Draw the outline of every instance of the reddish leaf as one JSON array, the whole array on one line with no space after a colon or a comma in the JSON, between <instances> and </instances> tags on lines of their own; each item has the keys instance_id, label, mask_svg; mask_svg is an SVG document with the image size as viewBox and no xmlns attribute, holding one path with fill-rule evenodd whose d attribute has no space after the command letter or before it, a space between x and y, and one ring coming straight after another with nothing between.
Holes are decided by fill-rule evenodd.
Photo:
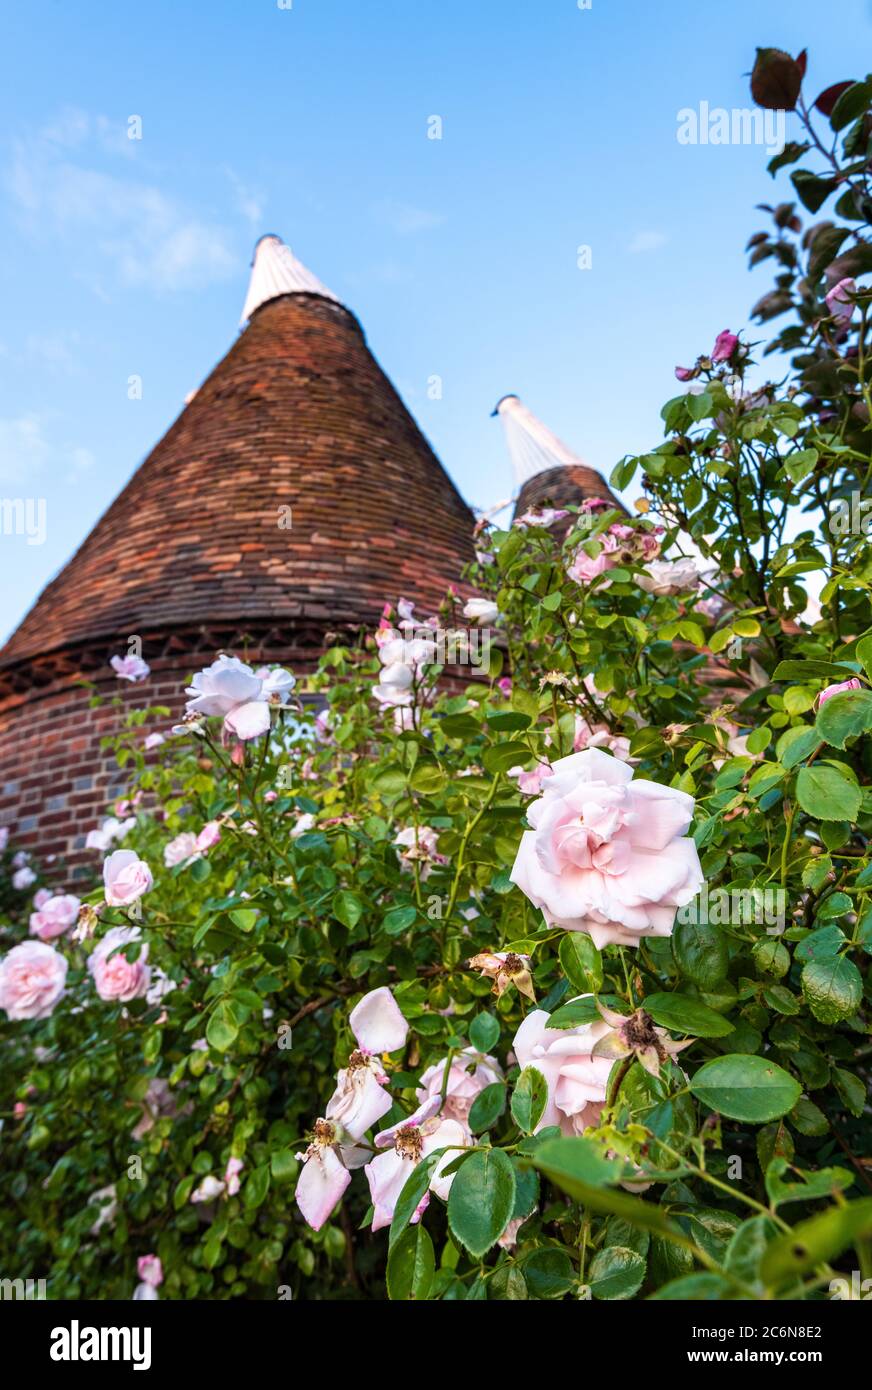
<instances>
[{"instance_id":1,"label":"reddish leaf","mask_svg":"<svg viewBox=\"0 0 872 1390\"><path fill-rule=\"evenodd\" d=\"M801 78L804 79L807 67L807 50L803 49L796 59L796 63L800 71Z\"/></svg>"},{"instance_id":2,"label":"reddish leaf","mask_svg":"<svg viewBox=\"0 0 872 1390\"><path fill-rule=\"evenodd\" d=\"M750 84L752 97L758 105L767 109L784 110L794 110L801 87L802 73L799 64L786 52L774 48L758 49Z\"/></svg>"},{"instance_id":3,"label":"reddish leaf","mask_svg":"<svg viewBox=\"0 0 872 1390\"><path fill-rule=\"evenodd\" d=\"M834 106L840 95L855 84L850 81L843 81L834 84L823 91L814 102L814 108L828 118L832 113Z\"/></svg>"}]
</instances>

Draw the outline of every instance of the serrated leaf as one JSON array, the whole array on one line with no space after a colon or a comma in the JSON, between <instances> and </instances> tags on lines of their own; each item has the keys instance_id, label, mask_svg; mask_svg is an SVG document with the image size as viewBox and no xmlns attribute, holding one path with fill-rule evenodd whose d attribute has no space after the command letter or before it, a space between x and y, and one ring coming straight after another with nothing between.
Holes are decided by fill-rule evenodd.
<instances>
[{"instance_id":1,"label":"serrated leaf","mask_svg":"<svg viewBox=\"0 0 872 1390\"><path fill-rule=\"evenodd\" d=\"M690 1082L691 1093L711 1109L732 1119L761 1124L777 1119L793 1108L801 1094L802 1087L788 1072L767 1058L749 1054L728 1054L707 1062L695 1073Z\"/></svg>"},{"instance_id":2,"label":"serrated leaf","mask_svg":"<svg viewBox=\"0 0 872 1390\"><path fill-rule=\"evenodd\" d=\"M508 1156L498 1149L475 1152L453 1178L448 1201L448 1221L453 1237L460 1242L474 1259L480 1259L497 1241L511 1218L515 1200L515 1174Z\"/></svg>"},{"instance_id":3,"label":"serrated leaf","mask_svg":"<svg viewBox=\"0 0 872 1390\"><path fill-rule=\"evenodd\" d=\"M515 1085L511 1100L511 1113L519 1129L526 1134L532 1134L541 1118L547 1101L548 1093L547 1083L541 1072L533 1066L527 1066L522 1071Z\"/></svg>"}]
</instances>

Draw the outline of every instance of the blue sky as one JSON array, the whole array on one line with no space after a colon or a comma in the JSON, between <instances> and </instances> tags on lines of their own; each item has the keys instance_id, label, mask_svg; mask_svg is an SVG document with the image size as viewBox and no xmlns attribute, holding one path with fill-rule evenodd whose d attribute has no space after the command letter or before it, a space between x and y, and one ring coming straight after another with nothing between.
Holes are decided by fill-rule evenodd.
<instances>
[{"instance_id":1,"label":"blue sky","mask_svg":"<svg viewBox=\"0 0 872 1390\"><path fill-rule=\"evenodd\" d=\"M756 46L808 47L810 89L850 76L872 33L869 0L840 0L838 23L812 0L735 0L721 7L692 0L592 0L588 10L571 0L295 0L154 0L139 6L51 1L4 9L5 67L0 106L0 496L46 498L46 543L0 534L0 635L6 636L74 550L236 335L254 239L273 230L359 315L376 354L470 504L487 508L513 490L500 427L488 414L499 396L512 390L606 476L618 458L660 442L659 406L675 389L672 367L709 348L718 330L746 325L748 308L770 283L766 266L749 275L742 247L764 221L753 205L789 193L785 175L773 186L760 146L683 146L676 140L678 110L696 106L748 107L747 74ZM443 139L427 139L428 117L443 121ZM142 120L142 140L127 139L129 117ZM442 400L428 399L427 382L442 377ZM142 379L142 400L127 398L132 375ZM591 269L576 266L581 245L591 247Z\"/></svg>"}]
</instances>

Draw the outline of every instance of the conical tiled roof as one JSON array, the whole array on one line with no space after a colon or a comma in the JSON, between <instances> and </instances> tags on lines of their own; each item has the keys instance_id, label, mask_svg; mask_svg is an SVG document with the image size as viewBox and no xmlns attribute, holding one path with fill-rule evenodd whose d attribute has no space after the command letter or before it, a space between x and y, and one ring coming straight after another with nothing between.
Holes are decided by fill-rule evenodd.
<instances>
[{"instance_id":1,"label":"conical tiled roof","mask_svg":"<svg viewBox=\"0 0 872 1390\"><path fill-rule=\"evenodd\" d=\"M259 243L246 307L247 327L60 574L51 582L0 654L0 673L36 657L98 645L105 663L107 644L138 634L233 622L256 634L259 624L281 625L292 648L296 629L317 630L376 621L384 602L403 595L432 610L471 556L474 519L371 352L358 321L273 237Z\"/></svg>"},{"instance_id":2,"label":"conical tiled roof","mask_svg":"<svg viewBox=\"0 0 872 1390\"><path fill-rule=\"evenodd\" d=\"M493 412L501 418L519 490L514 515L519 516L529 510L546 506L562 507L580 504L584 499L601 498L616 506L620 506L599 474L576 455L513 393L501 398Z\"/></svg>"}]
</instances>

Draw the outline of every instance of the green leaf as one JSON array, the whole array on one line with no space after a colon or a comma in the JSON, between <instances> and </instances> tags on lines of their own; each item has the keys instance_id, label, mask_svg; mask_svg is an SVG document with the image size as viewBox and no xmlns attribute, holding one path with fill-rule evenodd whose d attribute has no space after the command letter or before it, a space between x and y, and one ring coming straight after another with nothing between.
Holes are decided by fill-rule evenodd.
<instances>
[{"instance_id":1,"label":"green leaf","mask_svg":"<svg viewBox=\"0 0 872 1390\"><path fill-rule=\"evenodd\" d=\"M433 1282L435 1271L435 1256L432 1241L422 1222L408 1227L390 1249L387 1265L386 1279L388 1296L392 1301L422 1301L428 1298Z\"/></svg>"},{"instance_id":2,"label":"green leaf","mask_svg":"<svg viewBox=\"0 0 872 1390\"><path fill-rule=\"evenodd\" d=\"M254 909L238 909L230 912L229 917L236 927L241 931L247 933L253 930L258 918L258 912Z\"/></svg>"},{"instance_id":3,"label":"green leaf","mask_svg":"<svg viewBox=\"0 0 872 1390\"><path fill-rule=\"evenodd\" d=\"M591 1263L588 1277L593 1297L598 1299L616 1301L632 1298L642 1285L646 1271L646 1260L634 1250L619 1246L611 1246L597 1252Z\"/></svg>"},{"instance_id":4,"label":"green leaf","mask_svg":"<svg viewBox=\"0 0 872 1390\"><path fill-rule=\"evenodd\" d=\"M469 1029L469 1038L473 1046L478 1052L487 1053L494 1047L500 1037L500 1025L495 1016L487 1012L481 1012L473 1020Z\"/></svg>"},{"instance_id":5,"label":"green leaf","mask_svg":"<svg viewBox=\"0 0 872 1390\"><path fill-rule=\"evenodd\" d=\"M833 107L830 117L830 126L836 133L865 113L872 100L872 83L867 77L866 81L855 83L840 94Z\"/></svg>"},{"instance_id":6,"label":"green leaf","mask_svg":"<svg viewBox=\"0 0 872 1390\"><path fill-rule=\"evenodd\" d=\"M545 1299L559 1297L568 1291L575 1281L575 1272L571 1261L565 1250L553 1248L541 1248L533 1252L523 1265L524 1278L529 1289L535 1299Z\"/></svg>"},{"instance_id":7,"label":"green leaf","mask_svg":"<svg viewBox=\"0 0 872 1390\"><path fill-rule=\"evenodd\" d=\"M471 716L466 714L457 714L447 716L438 723L438 728L449 737L465 740L477 737L482 731L482 725Z\"/></svg>"},{"instance_id":8,"label":"green leaf","mask_svg":"<svg viewBox=\"0 0 872 1390\"><path fill-rule=\"evenodd\" d=\"M487 771L494 774L507 772L511 768L517 765L525 765L530 761L531 755L530 750L526 744L518 741L510 741L495 745L485 750L482 756L482 762Z\"/></svg>"},{"instance_id":9,"label":"green leaf","mask_svg":"<svg viewBox=\"0 0 872 1390\"><path fill-rule=\"evenodd\" d=\"M816 720L816 729L820 740L840 749L844 749L848 738L854 737L872 729L872 691L862 689L841 692L827 699L820 707Z\"/></svg>"},{"instance_id":10,"label":"green leaf","mask_svg":"<svg viewBox=\"0 0 872 1390\"><path fill-rule=\"evenodd\" d=\"M346 927L351 930L356 926L364 911L364 905L355 893L348 890L340 890L334 896L332 902L332 913Z\"/></svg>"},{"instance_id":11,"label":"green leaf","mask_svg":"<svg viewBox=\"0 0 872 1390\"><path fill-rule=\"evenodd\" d=\"M515 711L504 711L487 715L487 721L490 728L500 732L515 732L527 729L533 721L529 715Z\"/></svg>"},{"instance_id":12,"label":"green leaf","mask_svg":"<svg viewBox=\"0 0 872 1390\"><path fill-rule=\"evenodd\" d=\"M803 993L814 1017L824 1024L833 1025L854 1014L862 1001L863 983L860 973L855 965L844 956L830 956L808 962L803 969L801 980Z\"/></svg>"},{"instance_id":13,"label":"green leaf","mask_svg":"<svg viewBox=\"0 0 872 1390\"><path fill-rule=\"evenodd\" d=\"M840 681L856 677L856 671L849 666L813 659L806 660L789 660L779 663L773 674L772 681L797 681L802 683L817 680Z\"/></svg>"},{"instance_id":14,"label":"green leaf","mask_svg":"<svg viewBox=\"0 0 872 1390\"><path fill-rule=\"evenodd\" d=\"M699 1037L722 1037L734 1031L734 1027L723 1016L691 996L675 993L656 993L645 998L642 1003L644 1010L650 1014L656 1024L674 1031Z\"/></svg>"},{"instance_id":15,"label":"green leaf","mask_svg":"<svg viewBox=\"0 0 872 1390\"><path fill-rule=\"evenodd\" d=\"M511 1100L511 1113L519 1129L526 1134L532 1134L540 1120L547 1101L547 1084L541 1072L533 1066L528 1066L523 1069L515 1085Z\"/></svg>"},{"instance_id":16,"label":"green leaf","mask_svg":"<svg viewBox=\"0 0 872 1390\"><path fill-rule=\"evenodd\" d=\"M382 922L382 928L390 936L395 936L404 933L415 921L417 917L417 909L412 906L392 908L385 916Z\"/></svg>"},{"instance_id":17,"label":"green leaf","mask_svg":"<svg viewBox=\"0 0 872 1390\"><path fill-rule=\"evenodd\" d=\"M794 171L790 177L798 197L805 207L812 213L817 213L829 196L838 186L838 181L834 179L824 179L804 170Z\"/></svg>"},{"instance_id":18,"label":"green leaf","mask_svg":"<svg viewBox=\"0 0 872 1390\"><path fill-rule=\"evenodd\" d=\"M732 1119L760 1124L777 1119L792 1109L801 1095L802 1087L788 1072L765 1057L739 1053L725 1055L705 1063L694 1075L689 1085L692 1094L711 1109Z\"/></svg>"},{"instance_id":19,"label":"green leaf","mask_svg":"<svg viewBox=\"0 0 872 1390\"><path fill-rule=\"evenodd\" d=\"M872 1234L872 1196L826 1211L802 1222L770 1245L761 1262L761 1276L767 1285L775 1287L799 1279L819 1265L833 1260L856 1241L868 1239Z\"/></svg>"},{"instance_id":20,"label":"green leaf","mask_svg":"<svg viewBox=\"0 0 872 1390\"><path fill-rule=\"evenodd\" d=\"M473 1153L456 1174L451 1187L448 1202L448 1223L454 1238L461 1243L474 1259L480 1259L497 1241L511 1218L515 1200L515 1175L510 1159L500 1150L492 1149Z\"/></svg>"},{"instance_id":21,"label":"green leaf","mask_svg":"<svg viewBox=\"0 0 872 1390\"><path fill-rule=\"evenodd\" d=\"M206 1027L206 1038L210 1045L222 1053L232 1046L238 1035L238 1024L230 1003L226 1001L221 1001L212 1013Z\"/></svg>"},{"instance_id":22,"label":"green leaf","mask_svg":"<svg viewBox=\"0 0 872 1390\"><path fill-rule=\"evenodd\" d=\"M769 1243L779 1230L776 1224L769 1216L761 1215L750 1218L742 1223L731 1237L724 1256L724 1269L748 1286L763 1285L759 1275L760 1263Z\"/></svg>"},{"instance_id":23,"label":"green leaf","mask_svg":"<svg viewBox=\"0 0 872 1390\"><path fill-rule=\"evenodd\" d=\"M243 1205L249 1210L255 1209L263 1203L268 1193L270 1186L270 1168L266 1165L261 1165L252 1170L248 1177L242 1192Z\"/></svg>"},{"instance_id":24,"label":"green leaf","mask_svg":"<svg viewBox=\"0 0 872 1390\"><path fill-rule=\"evenodd\" d=\"M778 760L786 768L790 769L808 758L821 741L815 729L807 726L796 726L789 729L779 738L776 748Z\"/></svg>"},{"instance_id":25,"label":"green leaf","mask_svg":"<svg viewBox=\"0 0 872 1390\"><path fill-rule=\"evenodd\" d=\"M538 1145L530 1157L530 1162L554 1184L593 1211L618 1216L636 1227L665 1235L681 1233L661 1207L623 1192L611 1190L606 1184L618 1182L623 1174L623 1165L618 1161L605 1158L600 1148L590 1140L579 1138L551 1138Z\"/></svg>"},{"instance_id":26,"label":"green leaf","mask_svg":"<svg viewBox=\"0 0 872 1390\"><path fill-rule=\"evenodd\" d=\"M728 1280L716 1274L703 1272L692 1274L676 1279L663 1286L650 1296L652 1301L724 1301L730 1299L735 1290Z\"/></svg>"},{"instance_id":27,"label":"green leaf","mask_svg":"<svg viewBox=\"0 0 872 1390\"><path fill-rule=\"evenodd\" d=\"M673 955L681 973L704 990L710 990L725 978L729 962L727 943L723 934L717 927L697 922L680 922L675 927L672 938Z\"/></svg>"},{"instance_id":28,"label":"green leaf","mask_svg":"<svg viewBox=\"0 0 872 1390\"><path fill-rule=\"evenodd\" d=\"M506 1107L507 1089L505 1083L497 1082L483 1088L472 1102L468 1117L468 1124L473 1133L480 1133L492 1127L504 1112Z\"/></svg>"},{"instance_id":29,"label":"green leaf","mask_svg":"<svg viewBox=\"0 0 872 1390\"><path fill-rule=\"evenodd\" d=\"M801 768L797 778L796 793L799 804L806 813L819 820L832 821L846 820L855 823L860 810L861 796L859 787L847 775L831 764L818 763Z\"/></svg>"},{"instance_id":30,"label":"green leaf","mask_svg":"<svg viewBox=\"0 0 872 1390\"><path fill-rule=\"evenodd\" d=\"M572 988L581 994L595 994L600 990L603 980L603 966L600 952L586 933L578 932L566 932L560 944L559 953L560 965Z\"/></svg>"},{"instance_id":31,"label":"green leaf","mask_svg":"<svg viewBox=\"0 0 872 1390\"><path fill-rule=\"evenodd\" d=\"M815 1200L837 1194L852 1186L854 1182L854 1174L849 1170L836 1167L804 1172L793 1167L792 1171L799 1174L799 1181L784 1182L783 1177L790 1167L786 1158L778 1157L769 1164L765 1176L766 1189L770 1204L773 1208L793 1202Z\"/></svg>"}]
</instances>

